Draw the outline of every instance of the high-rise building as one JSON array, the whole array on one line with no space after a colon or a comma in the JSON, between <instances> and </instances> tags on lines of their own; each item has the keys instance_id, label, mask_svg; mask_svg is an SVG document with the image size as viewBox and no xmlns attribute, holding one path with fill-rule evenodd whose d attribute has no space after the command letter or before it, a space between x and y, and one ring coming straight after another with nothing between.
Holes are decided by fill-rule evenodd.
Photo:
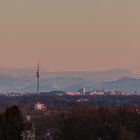
<instances>
[{"instance_id":1,"label":"high-rise building","mask_svg":"<svg viewBox=\"0 0 140 140\"><path fill-rule=\"evenodd\" d=\"M82 88L77 91L80 92L81 95L86 95L86 89L84 88Z\"/></svg>"}]
</instances>

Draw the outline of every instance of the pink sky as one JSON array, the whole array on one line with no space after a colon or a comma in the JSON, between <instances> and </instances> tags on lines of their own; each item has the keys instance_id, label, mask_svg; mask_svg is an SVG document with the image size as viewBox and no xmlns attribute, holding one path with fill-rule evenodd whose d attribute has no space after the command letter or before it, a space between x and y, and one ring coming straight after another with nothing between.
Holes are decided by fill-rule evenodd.
<instances>
[{"instance_id":1,"label":"pink sky","mask_svg":"<svg viewBox=\"0 0 140 140\"><path fill-rule=\"evenodd\" d=\"M140 9L140 1L136 0L115 0L117 1L109 0L61 0L26 0L22 1L16 0L2 0L0 3L0 66L13 68L22 67L31 67L36 65L37 58L39 57L42 67L46 67L47 69L57 71L78 70L99 70L115 68L131 68L134 72L139 73L140 63L140 15L139 17Z\"/></svg>"}]
</instances>

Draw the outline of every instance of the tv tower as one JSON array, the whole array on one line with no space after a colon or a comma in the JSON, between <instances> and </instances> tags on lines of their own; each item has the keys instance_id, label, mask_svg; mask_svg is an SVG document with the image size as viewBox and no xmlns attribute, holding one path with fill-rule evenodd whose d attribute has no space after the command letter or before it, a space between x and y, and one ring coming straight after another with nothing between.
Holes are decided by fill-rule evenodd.
<instances>
[{"instance_id":1,"label":"tv tower","mask_svg":"<svg viewBox=\"0 0 140 140\"><path fill-rule=\"evenodd\" d=\"M40 92L40 68L39 61L38 59L37 70L36 74L37 80L37 93L39 96Z\"/></svg>"}]
</instances>

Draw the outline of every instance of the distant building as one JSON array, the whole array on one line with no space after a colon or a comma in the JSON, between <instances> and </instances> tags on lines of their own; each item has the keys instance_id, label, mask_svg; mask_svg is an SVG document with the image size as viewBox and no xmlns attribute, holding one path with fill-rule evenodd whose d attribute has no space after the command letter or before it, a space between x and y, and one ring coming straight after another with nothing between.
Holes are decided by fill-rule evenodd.
<instances>
[{"instance_id":1,"label":"distant building","mask_svg":"<svg viewBox=\"0 0 140 140\"><path fill-rule=\"evenodd\" d=\"M46 105L39 102L38 101L36 105L35 103L35 110L46 110L47 108L47 106Z\"/></svg>"},{"instance_id":2,"label":"distant building","mask_svg":"<svg viewBox=\"0 0 140 140\"><path fill-rule=\"evenodd\" d=\"M67 92L67 95L73 96L80 95L80 92Z\"/></svg>"},{"instance_id":3,"label":"distant building","mask_svg":"<svg viewBox=\"0 0 140 140\"><path fill-rule=\"evenodd\" d=\"M127 95L126 91L124 90L122 90L120 94L123 96Z\"/></svg>"},{"instance_id":4,"label":"distant building","mask_svg":"<svg viewBox=\"0 0 140 140\"><path fill-rule=\"evenodd\" d=\"M111 93L111 95L116 95L116 94L115 90L112 90Z\"/></svg>"},{"instance_id":5,"label":"distant building","mask_svg":"<svg viewBox=\"0 0 140 140\"><path fill-rule=\"evenodd\" d=\"M102 91L94 91L90 92L90 95L104 95L106 94Z\"/></svg>"},{"instance_id":6,"label":"distant building","mask_svg":"<svg viewBox=\"0 0 140 140\"><path fill-rule=\"evenodd\" d=\"M81 89L77 91L80 92L81 95L86 95L86 89L84 88Z\"/></svg>"},{"instance_id":7,"label":"distant building","mask_svg":"<svg viewBox=\"0 0 140 140\"><path fill-rule=\"evenodd\" d=\"M47 106L45 104L38 102L36 104L32 104L29 106L31 110L36 110L37 111L42 110L46 110L47 108Z\"/></svg>"}]
</instances>

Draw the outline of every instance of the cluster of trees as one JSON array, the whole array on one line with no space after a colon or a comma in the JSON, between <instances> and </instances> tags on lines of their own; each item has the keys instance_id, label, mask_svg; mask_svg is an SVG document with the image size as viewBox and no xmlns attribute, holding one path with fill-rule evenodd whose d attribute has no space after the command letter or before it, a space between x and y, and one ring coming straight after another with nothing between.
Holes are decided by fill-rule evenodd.
<instances>
[{"instance_id":1,"label":"cluster of trees","mask_svg":"<svg viewBox=\"0 0 140 140\"><path fill-rule=\"evenodd\" d=\"M55 135L56 133L55 138L57 140L140 140L140 114L136 108L127 107L113 108L96 108L79 105L75 104L77 105L74 105L66 111L62 113L59 117L57 116L55 120L53 120L57 125L56 124Z\"/></svg>"},{"instance_id":2,"label":"cluster of trees","mask_svg":"<svg viewBox=\"0 0 140 140\"><path fill-rule=\"evenodd\" d=\"M0 114L0 140L21 140L21 133L23 129L23 120L22 115L18 107L19 106L13 106L9 108L7 108L7 110L5 112Z\"/></svg>"},{"instance_id":3,"label":"cluster of trees","mask_svg":"<svg viewBox=\"0 0 140 140\"><path fill-rule=\"evenodd\" d=\"M140 140L140 109L133 107L128 107L108 108L110 107L104 108L105 107L97 108L88 106L76 103L69 107L65 108L65 109L60 111L60 110L55 114L48 116L47 117L44 113L38 116L38 118L34 117L35 120L31 120L34 122L36 133L36 139L40 140L42 136L44 139L63 140ZM21 140L21 134L23 130L23 120L22 115L18 107L17 106L13 106L9 108L8 107L6 111L5 112L0 114L0 140Z\"/></svg>"}]
</instances>

